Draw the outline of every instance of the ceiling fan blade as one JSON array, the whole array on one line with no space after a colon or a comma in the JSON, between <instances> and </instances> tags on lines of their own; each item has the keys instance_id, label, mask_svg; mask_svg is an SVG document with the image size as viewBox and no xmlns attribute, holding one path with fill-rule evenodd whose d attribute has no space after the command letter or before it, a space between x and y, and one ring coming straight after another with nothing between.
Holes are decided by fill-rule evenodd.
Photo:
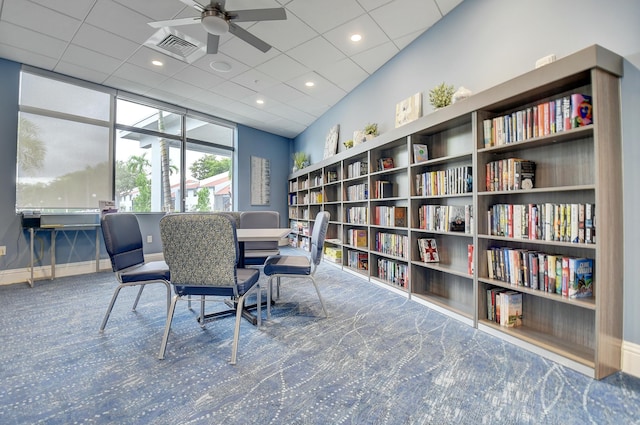
<instances>
[{"instance_id":1,"label":"ceiling fan blade","mask_svg":"<svg viewBox=\"0 0 640 425\"><path fill-rule=\"evenodd\" d=\"M200 12L201 12L205 10L205 6L204 6L198 2L197 2L193 0L179 0L183 3L188 6L192 7Z\"/></svg>"},{"instance_id":2,"label":"ceiling fan blade","mask_svg":"<svg viewBox=\"0 0 640 425\"><path fill-rule=\"evenodd\" d=\"M251 45L255 47L263 52L267 52L271 47L270 45L265 42L234 23L230 21L229 26L229 32Z\"/></svg>"},{"instance_id":3,"label":"ceiling fan blade","mask_svg":"<svg viewBox=\"0 0 640 425\"><path fill-rule=\"evenodd\" d=\"M207 38L207 54L215 54L218 52L219 40L219 36L208 33Z\"/></svg>"},{"instance_id":4,"label":"ceiling fan blade","mask_svg":"<svg viewBox=\"0 0 640 425\"><path fill-rule=\"evenodd\" d=\"M258 21L277 20L287 20L285 8L270 8L268 9L252 9L231 11L227 11L227 13L232 20L236 22Z\"/></svg>"},{"instance_id":5,"label":"ceiling fan blade","mask_svg":"<svg viewBox=\"0 0 640 425\"><path fill-rule=\"evenodd\" d=\"M195 17L191 18L185 18L169 20L161 21L149 22L148 25L154 28L158 28L167 27L187 25L192 24L199 23L202 19L199 17Z\"/></svg>"}]
</instances>

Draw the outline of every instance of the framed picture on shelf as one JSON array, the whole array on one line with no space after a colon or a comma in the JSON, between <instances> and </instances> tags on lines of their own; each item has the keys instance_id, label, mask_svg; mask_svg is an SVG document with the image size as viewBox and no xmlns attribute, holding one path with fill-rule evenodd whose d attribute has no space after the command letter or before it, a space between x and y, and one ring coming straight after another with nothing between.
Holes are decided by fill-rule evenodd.
<instances>
[{"instance_id":1,"label":"framed picture on shelf","mask_svg":"<svg viewBox=\"0 0 640 425\"><path fill-rule=\"evenodd\" d=\"M422 97L421 93L417 93L412 96L400 102L396 105L395 126L396 128L401 126L407 123L415 120L419 118L422 114Z\"/></svg>"},{"instance_id":2,"label":"framed picture on shelf","mask_svg":"<svg viewBox=\"0 0 640 425\"><path fill-rule=\"evenodd\" d=\"M323 159L328 158L336 154L339 135L339 124L337 124L331 128L329 132L325 141L325 145Z\"/></svg>"}]
</instances>

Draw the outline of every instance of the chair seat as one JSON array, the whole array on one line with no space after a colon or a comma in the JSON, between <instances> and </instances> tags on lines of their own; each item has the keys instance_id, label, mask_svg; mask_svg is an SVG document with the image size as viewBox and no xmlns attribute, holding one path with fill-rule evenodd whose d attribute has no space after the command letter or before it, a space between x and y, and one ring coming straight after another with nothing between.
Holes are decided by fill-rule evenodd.
<instances>
[{"instance_id":1,"label":"chair seat","mask_svg":"<svg viewBox=\"0 0 640 425\"><path fill-rule=\"evenodd\" d=\"M168 266L165 261L152 261L138 266L134 266L120 271L119 276L122 283L128 283L140 281L170 280L170 274Z\"/></svg>"},{"instance_id":2,"label":"chair seat","mask_svg":"<svg viewBox=\"0 0 640 425\"><path fill-rule=\"evenodd\" d=\"M268 276L279 274L311 275L312 265L308 257L303 256L277 255L268 257L265 262L263 272Z\"/></svg>"},{"instance_id":3,"label":"chair seat","mask_svg":"<svg viewBox=\"0 0 640 425\"><path fill-rule=\"evenodd\" d=\"M228 287L196 286L174 285L175 293L181 296L185 295L212 296L234 296L234 287ZM239 268L237 271L237 281L238 295L242 296L247 292L255 285L259 278L260 274L259 270L255 269L249 269Z\"/></svg>"}]
</instances>

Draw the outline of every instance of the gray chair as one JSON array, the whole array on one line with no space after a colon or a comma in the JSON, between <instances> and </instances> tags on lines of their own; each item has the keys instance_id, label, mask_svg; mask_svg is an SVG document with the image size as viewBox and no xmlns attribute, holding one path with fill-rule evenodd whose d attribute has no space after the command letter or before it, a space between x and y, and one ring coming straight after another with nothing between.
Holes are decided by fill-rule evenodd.
<instances>
[{"instance_id":1,"label":"gray chair","mask_svg":"<svg viewBox=\"0 0 640 425\"><path fill-rule=\"evenodd\" d=\"M277 255L268 257L265 261L263 271L265 275L269 276L267 292L267 318L270 318L272 283L275 278L279 286L281 278L301 278L310 279L314 286L321 304L325 316L328 316L325 305L314 277L315 272L322 258L324 241L326 236L330 215L328 211L321 211L316 215L311 238L311 248L310 257L293 255Z\"/></svg>"},{"instance_id":2,"label":"gray chair","mask_svg":"<svg viewBox=\"0 0 640 425\"><path fill-rule=\"evenodd\" d=\"M160 283L166 285L167 297L167 312L169 308L171 293L169 282L170 277L168 265L163 261L145 262L143 252L143 240L136 215L124 213L113 213L104 215L101 219L101 228L106 249L111 261L112 269L115 273L119 284L113 294L108 308L100 327L100 332L104 331L111 312L121 289L130 286L140 286L132 308L135 311L144 287L149 284Z\"/></svg>"},{"instance_id":3,"label":"gray chair","mask_svg":"<svg viewBox=\"0 0 640 425\"><path fill-rule=\"evenodd\" d=\"M269 255L276 255L280 254L278 241L265 241L263 242L244 242L244 261L245 265L262 265ZM240 228L245 229L268 228L276 228L280 227L280 216L278 211L246 211L241 213L240 218Z\"/></svg>"},{"instance_id":4,"label":"gray chair","mask_svg":"<svg viewBox=\"0 0 640 425\"><path fill-rule=\"evenodd\" d=\"M235 329L230 364L236 363L240 326L245 299L250 294L258 292L259 269L237 269L239 254L235 223L229 216L222 214L180 213L167 215L160 220L160 229L165 260L168 264L171 275L171 281L175 294L172 299L168 314L164 333L159 354L159 360L164 358L172 321L177 301L191 295L205 297L227 302L231 299L236 311ZM258 319L260 316L260 305L258 305Z\"/></svg>"}]
</instances>

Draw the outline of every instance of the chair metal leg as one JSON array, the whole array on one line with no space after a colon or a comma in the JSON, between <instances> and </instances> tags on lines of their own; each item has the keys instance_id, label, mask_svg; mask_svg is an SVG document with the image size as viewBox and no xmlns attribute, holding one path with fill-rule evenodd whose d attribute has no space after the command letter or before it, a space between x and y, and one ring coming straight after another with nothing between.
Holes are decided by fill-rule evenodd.
<instances>
[{"instance_id":1,"label":"chair metal leg","mask_svg":"<svg viewBox=\"0 0 640 425\"><path fill-rule=\"evenodd\" d=\"M313 276L309 276L309 277L312 281L320 301L322 306L323 311L325 315L325 317L328 317L328 315L323 299L321 295L318 287L314 277Z\"/></svg>"},{"instance_id":2,"label":"chair metal leg","mask_svg":"<svg viewBox=\"0 0 640 425\"><path fill-rule=\"evenodd\" d=\"M145 286L143 283L140 287L133 305L132 310L133 311L135 311L140 298L142 293Z\"/></svg>"},{"instance_id":3,"label":"chair metal leg","mask_svg":"<svg viewBox=\"0 0 640 425\"><path fill-rule=\"evenodd\" d=\"M267 296L267 319L270 320L271 316L271 304L272 286L272 282L273 276L271 276L268 281Z\"/></svg>"},{"instance_id":4,"label":"chair metal leg","mask_svg":"<svg viewBox=\"0 0 640 425\"><path fill-rule=\"evenodd\" d=\"M247 294L246 292L243 296L241 296L237 302L236 317L235 327L234 332L234 337L232 347L232 351L230 363L231 365L235 365L237 356L238 344L240 328L240 322L242 318L242 312L244 304L244 300Z\"/></svg>"},{"instance_id":5,"label":"chair metal leg","mask_svg":"<svg viewBox=\"0 0 640 425\"><path fill-rule=\"evenodd\" d=\"M173 316L175 311L175 307L179 297L178 295L175 295L172 300L167 316L166 323L160 350L159 352L158 359L161 360L165 358L166 348Z\"/></svg>"},{"instance_id":6,"label":"chair metal leg","mask_svg":"<svg viewBox=\"0 0 640 425\"><path fill-rule=\"evenodd\" d=\"M260 284L259 283L255 286L257 289L256 300L257 324L258 329L261 325L262 320L261 315L262 295L262 288Z\"/></svg>"},{"instance_id":7,"label":"chair metal leg","mask_svg":"<svg viewBox=\"0 0 640 425\"><path fill-rule=\"evenodd\" d=\"M105 328L111 312L120 291L125 285L119 285L116 289L113 294L109 305L106 313L101 324L99 331L103 332Z\"/></svg>"},{"instance_id":8,"label":"chair metal leg","mask_svg":"<svg viewBox=\"0 0 640 425\"><path fill-rule=\"evenodd\" d=\"M200 313L199 320L201 328L204 328L205 326L205 297L203 296L201 296L200 305Z\"/></svg>"}]
</instances>

